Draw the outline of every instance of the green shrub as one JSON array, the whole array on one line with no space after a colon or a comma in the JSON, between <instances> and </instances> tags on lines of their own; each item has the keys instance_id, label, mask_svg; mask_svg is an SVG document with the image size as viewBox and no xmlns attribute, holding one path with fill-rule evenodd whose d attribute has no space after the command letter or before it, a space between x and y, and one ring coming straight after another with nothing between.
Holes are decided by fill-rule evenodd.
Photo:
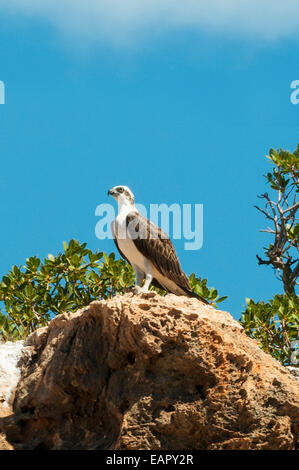
<instances>
[{"instance_id":1,"label":"green shrub","mask_svg":"<svg viewBox=\"0 0 299 470\"><path fill-rule=\"evenodd\" d=\"M217 289L213 287L209 288L208 286L207 288L207 279L203 279L199 277L196 277L194 273L192 273L189 277L190 285L193 291L210 302L214 307L217 307L219 303L227 299L228 298L227 296L219 297Z\"/></svg>"},{"instance_id":2,"label":"green shrub","mask_svg":"<svg viewBox=\"0 0 299 470\"><path fill-rule=\"evenodd\" d=\"M116 260L114 254L94 253L86 247L86 243L81 244L75 240L71 240L68 244L64 242L64 251L56 256L49 254L43 263L35 256L27 259L25 266L14 266L8 274L3 276L0 288L0 334L3 340L17 340L25 337L36 329L45 325L53 316L68 311L72 312L87 305L93 300L106 299L116 294L123 294L135 281L135 274L130 265L122 259ZM207 281L196 278L194 274L190 277L192 287L202 296L216 303L224 299L219 299L217 291L206 287ZM159 291L163 296L165 291Z\"/></svg>"},{"instance_id":3,"label":"green shrub","mask_svg":"<svg viewBox=\"0 0 299 470\"><path fill-rule=\"evenodd\" d=\"M134 274L130 266L123 260L116 261L113 253L108 256L104 253L94 253L86 247L86 243L81 244L75 240L71 240L69 244L64 243L64 252L54 256L50 254L43 264L36 256L27 259L24 267L13 266L12 270L2 278L0 286L0 301L3 307L0 313L0 330L3 340L24 338L37 328L45 325L55 315L67 311L74 311L89 304L92 300L107 298L117 293L123 293L125 288L131 285L134 281Z\"/></svg>"},{"instance_id":4,"label":"green shrub","mask_svg":"<svg viewBox=\"0 0 299 470\"><path fill-rule=\"evenodd\" d=\"M275 298L266 303L262 301L256 303L251 299L246 299L247 307L241 318L240 322L249 336L257 340L263 350L271 355L285 365L297 365L297 360L294 353L295 345L295 341L298 340L299 322L299 301L298 296L291 294L285 294L281 295L275 295Z\"/></svg>"}]
</instances>

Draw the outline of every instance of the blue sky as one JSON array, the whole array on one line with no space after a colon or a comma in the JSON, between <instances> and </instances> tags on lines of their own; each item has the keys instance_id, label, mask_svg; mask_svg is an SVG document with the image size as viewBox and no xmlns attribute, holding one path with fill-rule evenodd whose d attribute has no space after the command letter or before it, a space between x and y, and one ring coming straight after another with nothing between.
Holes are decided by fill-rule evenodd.
<instances>
[{"instance_id":1,"label":"blue sky","mask_svg":"<svg viewBox=\"0 0 299 470\"><path fill-rule=\"evenodd\" d=\"M222 306L239 319L247 297L265 301L283 289L270 269L258 266L255 255L267 244L267 235L258 232L265 226L264 218L252 207L259 202L256 196L265 190L264 173L270 169L265 156L271 147L293 150L299 141L299 107L290 103L291 82L299 78L299 43L290 17L289 34L283 28L262 28L260 17L250 28L250 11L232 15L225 23L206 10L204 23L196 10L198 21L191 24L192 10L180 24L179 8L168 22L157 13L155 0L149 18L127 15L120 25L120 17L97 21L98 10L91 16L93 0L86 3L86 12L79 11L63 25L63 15L67 14L68 2L63 0L66 10L37 11L37 2L30 0L27 12L22 1L12 1L10 12L5 7L6 3L0 0L0 78L6 86L6 104L0 106L0 132L1 166L0 178L1 256L0 275L5 274L13 264L22 264L28 256L35 254L41 257L61 251L63 240L74 238L87 242L92 249L114 251L113 240L99 241L95 235L95 207L108 202L107 189L117 184L130 185L139 203L200 203L204 205L204 244L200 251L184 251L183 242L176 239L175 243L184 271L208 278L208 285L216 287L222 295L230 296ZM101 19L108 3L102 1ZM290 0L285 6L299 9ZM129 1L133 13L137 5Z\"/></svg>"}]
</instances>

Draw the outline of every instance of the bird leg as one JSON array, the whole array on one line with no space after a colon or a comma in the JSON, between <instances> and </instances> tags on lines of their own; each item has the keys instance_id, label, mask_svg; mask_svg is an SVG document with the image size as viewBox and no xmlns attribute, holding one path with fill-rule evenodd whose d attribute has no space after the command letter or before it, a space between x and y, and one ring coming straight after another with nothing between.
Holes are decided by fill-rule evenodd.
<instances>
[{"instance_id":1,"label":"bird leg","mask_svg":"<svg viewBox=\"0 0 299 470\"><path fill-rule=\"evenodd\" d=\"M153 276L152 275L148 273L145 277L145 281L143 287L142 286L143 291L148 291L153 278Z\"/></svg>"},{"instance_id":2,"label":"bird leg","mask_svg":"<svg viewBox=\"0 0 299 470\"><path fill-rule=\"evenodd\" d=\"M142 286L142 281L143 283L144 276L143 272L139 270L135 270L136 274L136 282L137 286Z\"/></svg>"}]
</instances>

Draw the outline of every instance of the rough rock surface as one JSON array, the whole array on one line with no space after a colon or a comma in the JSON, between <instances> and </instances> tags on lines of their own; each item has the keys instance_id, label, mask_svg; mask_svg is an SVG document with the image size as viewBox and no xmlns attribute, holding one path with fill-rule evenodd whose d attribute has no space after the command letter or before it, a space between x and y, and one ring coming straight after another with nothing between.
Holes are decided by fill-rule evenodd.
<instances>
[{"instance_id":1,"label":"rough rock surface","mask_svg":"<svg viewBox=\"0 0 299 470\"><path fill-rule=\"evenodd\" d=\"M14 398L15 389L20 377L20 368L18 365L22 358L23 346L23 341L11 342L9 341L5 343L0 343L0 418L10 415L12 412L11 406ZM6 440L4 435L0 432L0 449L6 449L4 450L12 449L12 447Z\"/></svg>"},{"instance_id":2,"label":"rough rock surface","mask_svg":"<svg viewBox=\"0 0 299 470\"><path fill-rule=\"evenodd\" d=\"M3 410L9 408L13 400L13 396L15 388L19 380L20 376L20 369L17 364L22 357L23 341L13 342L9 341L5 343L0 343L0 405Z\"/></svg>"},{"instance_id":3,"label":"rough rock surface","mask_svg":"<svg viewBox=\"0 0 299 470\"><path fill-rule=\"evenodd\" d=\"M259 348L256 342L246 336L241 326L229 314L204 305L197 300L171 295L161 297L153 292L137 295L128 294L105 301L95 302L74 314L67 313L57 316L48 325L29 336L25 342L26 356L23 360L22 375L16 390L12 414L0 420L8 445L15 449L271 449L299 449L299 383L291 373Z\"/></svg>"}]
</instances>

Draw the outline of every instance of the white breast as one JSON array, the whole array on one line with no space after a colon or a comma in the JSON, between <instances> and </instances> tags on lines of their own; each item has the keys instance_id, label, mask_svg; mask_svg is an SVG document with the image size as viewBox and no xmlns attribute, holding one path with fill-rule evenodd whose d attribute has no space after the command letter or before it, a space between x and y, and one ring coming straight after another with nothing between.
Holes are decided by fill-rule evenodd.
<instances>
[{"instance_id":1,"label":"white breast","mask_svg":"<svg viewBox=\"0 0 299 470\"><path fill-rule=\"evenodd\" d=\"M127 216L131 209L127 211L121 211L115 219L113 228L117 237L117 241L119 248L123 254L130 262L132 266L137 268L143 272L148 272L148 261L138 250L135 245L133 240L129 236L127 232L126 221Z\"/></svg>"}]
</instances>

